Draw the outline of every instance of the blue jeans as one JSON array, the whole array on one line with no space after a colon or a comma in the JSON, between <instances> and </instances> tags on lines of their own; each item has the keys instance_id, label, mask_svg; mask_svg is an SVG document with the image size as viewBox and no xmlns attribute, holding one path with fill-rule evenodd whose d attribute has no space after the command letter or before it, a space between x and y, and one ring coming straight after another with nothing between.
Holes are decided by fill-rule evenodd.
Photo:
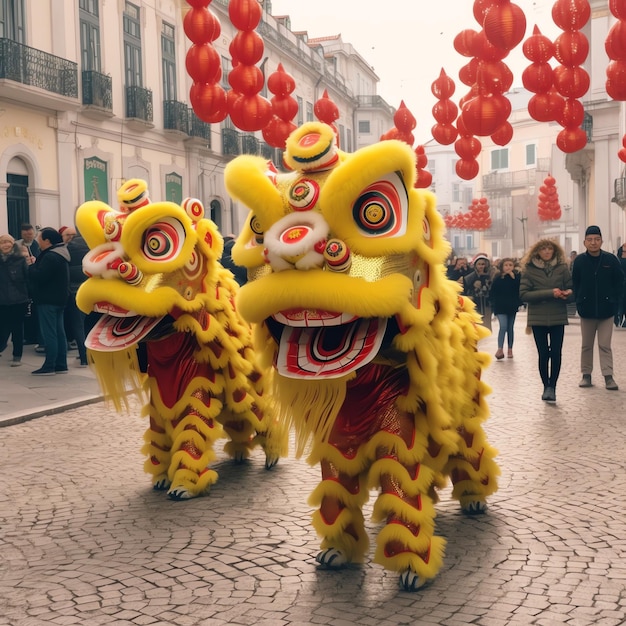
<instances>
[{"instance_id":1,"label":"blue jeans","mask_svg":"<svg viewBox=\"0 0 626 626\"><path fill-rule=\"evenodd\" d=\"M44 363L42 367L49 370L63 370L67 369L67 341L64 329L64 307L55 305L38 304L39 324L46 350L46 354Z\"/></svg>"},{"instance_id":2,"label":"blue jeans","mask_svg":"<svg viewBox=\"0 0 626 626\"><path fill-rule=\"evenodd\" d=\"M516 317L516 312L511 314L496 314L499 323L498 342L498 348L501 349L504 347L505 334L508 336L508 347L510 350L513 346L514 338L514 325Z\"/></svg>"}]
</instances>

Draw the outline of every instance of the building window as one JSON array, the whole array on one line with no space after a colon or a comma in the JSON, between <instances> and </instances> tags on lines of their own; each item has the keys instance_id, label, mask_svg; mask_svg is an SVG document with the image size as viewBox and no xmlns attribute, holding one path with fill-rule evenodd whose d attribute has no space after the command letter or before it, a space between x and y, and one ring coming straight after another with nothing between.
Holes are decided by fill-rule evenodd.
<instances>
[{"instance_id":1,"label":"building window","mask_svg":"<svg viewBox=\"0 0 626 626\"><path fill-rule=\"evenodd\" d=\"M462 203L467 206L468 206L472 203L473 189L470 187L465 187L463 190L462 199Z\"/></svg>"},{"instance_id":2,"label":"building window","mask_svg":"<svg viewBox=\"0 0 626 626\"><path fill-rule=\"evenodd\" d=\"M98 0L80 0L79 5L80 30L81 62L81 70L101 72L100 30L99 17L99 9Z\"/></svg>"},{"instance_id":3,"label":"building window","mask_svg":"<svg viewBox=\"0 0 626 626\"><path fill-rule=\"evenodd\" d=\"M232 71L232 62L230 58L222 56L221 59L222 74L221 85L226 90L230 89L230 86L228 80L229 73Z\"/></svg>"},{"instance_id":4,"label":"building window","mask_svg":"<svg viewBox=\"0 0 626 626\"><path fill-rule=\"evenodd\" d=\"M162 66L163 72L163 100L176 100L177 93L176 72L175 39L175 27L163 21L161 31Z\"/></svg>"},{"instance_id":5,"label":"building window","mask_svg":"<svg viewBox=\"0 0 626 626\"><path fill-rule=\"evenodd\" d=\"M452 201L455 202L461 202L460 185L456 183L454 184L453 185L453 194Z\"/></svg>"},{"instance_id":6,"label":"building window","mask_svg":"<svg viewBox=\"0 0 626 626\"><path fill-rule=\"evenodd\" d=\"M131 86L142 87L141 35L140 26L140 8L130 2L126 2L123 17L124 43L125 76L126 86Z\"/></svg>"},{"instance_id":7,"label":"building window","mask_svg":"<svg viewBox=\"0 0 626 626\"><path fill-rule=\"evenodd\" d=\"M313 105L311 102L307 102L306 105L306 120L307 122L314 121L314 114L313 116L314 110Z\"/></svg>"},{"instance_id":8,"label":"building window","mask_svg":"<svg viewBox=\"0 0 626 626\"><path fill-rule=\"evenodd\" d=\"M436 161L434 160L429 160L426 166L426 169L430 172L434 179L436 172Z\"/></svg>"},{"instance_id":9,"label":"building window","mask_svg":"<svg viewBox=\"0 0 626 626\"><path fill-rule=\"evenodd\" d=\"M346 130L344 125L343 124L339 124L338 128L339 132L339 145L343 150L346 143Z\"/></svg>"},{"instance_id":10,"label":"building window","mask_svg":"<svg viewBox=\"0 0 626 626\"><path fill-rule=\"evenodd\" d=\"M474 241L473 234L467 234L466 237L466 250L470 250L474 248Z\"/></svg>"},{"instance_id":11,"label":"building window","mask_svg":"<svg viewBox=\"0 0 626 626\"><path fill-rule=\"evenodd\" d=\"M352 130L348 128L346 132L346 137L347 141L346 145L344 149L348 152L352 152L353 150L352 135Z\"/></svg>"},{"instance_id":12,"label":"building window","mask_svg":"<svg viewBox=\"0 0 626 626\"><path fill-rule=\"evenodd\" d=\"M536 163L536 148L535 144L527 144L526 147L526 166L534 166Z\"/></svg>"},{"instance_id":13,"label":"building window","mask_svg":"<svg viewBox=\"0 0 626 626\"><path fill-rule=\"evenodd\" d=\"M501 149L496 149L491 152L491 170L506 169L508 168L508 148L503 148Z\"/></svg>"},{"instance_id":14,"label":"building window","mask_svg":"<svg viewBox=\"0 0 626 626\"><path fill-rule=\"evenodd\" d=\"M21 43L25 43L25 30L24 7L23 0L0 0L0 38L6 38Z\"/></svg>"},{"instance_id":15,"label":"building window","mask_svg":"<svg viewBox=\"0 0 626 626\"><path fill-rule=\"evenodd\" d=\"M359 134L370 134L370 120L359 120L358 125L358 130Z\"/></svg>"},{"instance_id":16,"label":"building window","mask_svg":"<svg viewBox=\"0 0 626 626\"><path fill-rule=\"evenodd\" d=\"M296 97L296 98L298 106L297 121L297 126L299 126L303 124L303 99L299 96Z\"/></svg>"}]
</instances>

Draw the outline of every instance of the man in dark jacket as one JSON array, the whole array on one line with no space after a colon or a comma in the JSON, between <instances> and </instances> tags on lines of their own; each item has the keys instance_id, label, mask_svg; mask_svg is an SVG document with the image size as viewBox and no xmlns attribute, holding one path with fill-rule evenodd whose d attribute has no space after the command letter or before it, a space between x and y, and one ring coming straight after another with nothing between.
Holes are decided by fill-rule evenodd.
<instances>
[{"instance_id":1,"label":"man in dark jacket","mask_svg":"<svg viewBox=\"0 0 626 626\"><path fill-rule=\"evenodd\" d=\"M85 314L76 306L76 295L79 287L87 278L82 269L82 262L85 255L89 252L89 248L83 237L77 234L75 230L70 241L66 241L66 246L70 255L69 268L70 281L69 286L69 295L65 311L65 318L71 332L71 335L76 342L80 361L80 366L84 367L88 366L85 344Z\"/></svg>"},{"instance_id":2,"label":"man in dark jacket","mask_svg":"<svg viewBox=\"0 0 626 626\"><path fill-rule=\"evenodd\" d=\"M46 357L42 367L31 373L35 375L51 375L68 372L67 361L67 342L64 328L63 315L69 292L69 265L70 255L60 233L53 228L47 227L40 231L37 241L41 251L35 262L29 268L29 282L32 287L33 299L38 308L40 328L46 348Z\"/></svg>"},{"instance_id":3,"label":"man in dark jacket","mask_svg":"<svg viewBox=\"0 0 626 626\"><path fill-rule=\"evenodd\" d=\"M611 345L613 322L624 287L624 275L616 256L601 249L602 239L600 228L594 225L586 229L584 243L587 252L577 255L572 268L572 276L578 314L581 319L582 346L581 351L581 367L582 377L579 387L592 387L591 375L593 368L593 347L597 333L600 365L605 381L606 389L617 391L618 387L613 378L613 362Z\"/></svg>"}]
</instances>

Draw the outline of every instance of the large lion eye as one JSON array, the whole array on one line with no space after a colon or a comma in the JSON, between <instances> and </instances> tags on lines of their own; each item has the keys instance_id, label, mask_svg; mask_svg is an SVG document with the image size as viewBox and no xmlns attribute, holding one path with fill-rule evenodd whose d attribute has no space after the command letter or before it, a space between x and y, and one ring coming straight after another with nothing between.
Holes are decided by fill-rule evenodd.
<instances>
[{"instance_id":1,"label":"large lion eye","mask_svg":"<svg viewBox=\"0 0 626 626\"><path fill-rule=\"evenodd\" d=\"M183 224L174 218L166 218L149 227L145 232L143 238L143 252L145 257L151 261L169 261L176 258L184 244L186 235Z\"/></svg>"},{"instance_id":2,"label":"large lion eye","mask_svg":"<svg viewBox=\"0 0 626 626\"><path fill-rule=\"evenodd\" d=\"M364 236L369 237L392 237L402 235L406 232L408 209L408 194L402 178L397 172L388 175L372 184L362 191L353 206L353 219Z\"/></svg>"}]
</instances>

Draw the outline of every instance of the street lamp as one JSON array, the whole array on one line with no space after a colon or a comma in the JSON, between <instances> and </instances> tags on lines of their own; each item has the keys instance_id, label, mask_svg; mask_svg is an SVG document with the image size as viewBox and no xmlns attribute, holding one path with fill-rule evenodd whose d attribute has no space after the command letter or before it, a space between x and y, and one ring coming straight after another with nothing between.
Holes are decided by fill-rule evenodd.
<instances>
[{"instance_id":1,"label":"street lamp","mask_svg":"<svg viewBox=\"0 0 626 626\"><path fill-rule=\"evenodd\" d=\"M527 215L517 219L521 222L522 226L523 238L523 245L524 253L526 250L526 223L528 219Z\"/></svg>"}]
</instances>

